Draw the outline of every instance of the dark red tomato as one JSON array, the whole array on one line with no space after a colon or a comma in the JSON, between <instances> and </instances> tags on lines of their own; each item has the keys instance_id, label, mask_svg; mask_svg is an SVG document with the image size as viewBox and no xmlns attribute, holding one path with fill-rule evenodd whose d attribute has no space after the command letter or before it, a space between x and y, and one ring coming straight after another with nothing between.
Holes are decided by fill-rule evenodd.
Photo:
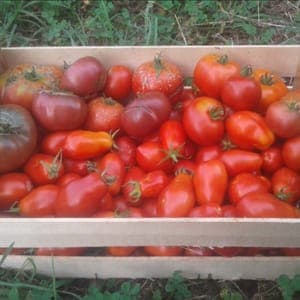
<instances>
[{"instance_id":1,"label":"dark red tomato","mask_svg":"<svg viewBox=\"0 0 300 300\"><path fill-rule=\"evenodd\" d=\"M184 249L184 256L213 256L215 255L213 251L210 248L206 247L188 247Z\"/></svg>"},{"instance_id":2,"label":"dark red tomato","mask_svg":"<svg viewBox=\"0 0 300 300\"><path fill-rule=\"evenodd\" d=\"M114 144L116 151L117 152L124 163L126 168L130 168L136 164L136 144L134 140L127 136L120 136L115 139Z\"/></svg>"},{"instance_id":3,"label":"dark red tomato","mask_svg":"<svg viewBox=\"0 0 300 300\"><path fill-rule=\"evenodd\" d=\"M273 175L271 179L272 189L274 195L279 199L285 202L290 203L295 203L300 197L300 175L296 172L288 168L284 167L279 169L278 169Z\"/></svg>"},{"instance_id":4,"label":"dark red tomato","mask_svg":"<svg viewBox=\"0 0 300 300\"><path fill-rule=\"evenodd\" d=\"M183 76L179 68L176 64L170 62L162 58L161 55L155 57L153 61L143 63L134 71L132 79L132 88L133 92L137 95L146 93L152 91L157 91L163 93L170 98L180 93L183 88Z\"/></svg>"},{"instance_id":5,"label":"dark red tomato","mask_svg":"<svg viewBox=\"0 0 300 300\"><path fill-rule=\"evenodd\" d=\"M188 216L189 217L205 217L203 218L212 217L222 217L223 213L222 214L222 209L220 205L215 203L207 203L209 204L204 204L200 206L196 207L193 208L190 212Z\"/></svg>"},{"instance_id":6,"label":"dark red tomato","mask_svg":"<svg viewBox=\"0 0 300 300\"><path fill-rule=\"evenodd\" d=\"M300 256L300 248L283 248L281 249L284 255L289 256Z\"/></svg>"},{"instance_id":7,"label":"dark red tomato","mask_svg":"<svg viewBox=\"0 0 300 300\"><path fill-rule=\"evenodd\" d=\"M221 256L228 257L232 257L237 256L242 254L243 250L243 248L239 247L214 247L213 250L215 253Z\"/></svg>"},{"instance_id":8,"label":"dark red tomato","mask_svg":"<svg viewBox=\"0 0 300 300\"><path fill-rule=\"evenodd\" d=\"M62 148L65 140L69 132L67 131L60 131L62 132L57 132L51 133L45 136L44 137L41 142L41 152L51 155L56 155Z\"/></svg>"},{"instance_id":9,"label":"dark red tomato","mask_svg":"<svg viewBox=\"0 0 300 300\"><path fill-rule=\"evenodd\" d=\"M260 218L297 218L297 212L296 208L287 203L279 200L273 195L271 193L253 192L254 193L249 193L242 198L237 204L237 210L239 217Z\"/></svg>"},{"instance_id":10,"label":"dark red tomato","mask_svg":"<svg viewBox=\"0 0 300 300\"><path fill-rule=\"evenodd\" d=\"M106 82L104 88L104 94L108 97L110 97L120 102L122 102L127 99L131 92L132 76L133 72L127 67L123 65L115 65L111 67L108 70Z\"/></svg>"},{"instance_id":11,"label":"dark red tomato","mask_svg":"<svg viewBox=\"0 0 300 300\"><path fill-rule=\"evenodd\" d=\"M150 217L157 217L157 199L155 198L151 199L151 198L143 200L143 201L140 207L143 215L143 217L149 218Z\"/></svg>"},{"instance_id":12,"label":"dark red tomato","mask_svg":"<svg viewBox=\"0 0 300 300\"><path fill-rule=\"evenodd\" d=\"M67 248L37 248L35 252L35 255L38 256L80 256L85 253L87 249L83 247L69 247Z\"/></svg>"},{"instance_id":13,"label":"dark red tomato","mask_svg":"<svg viewBox=\"0 0 300 300\"><path fill-rule=\"evenodd\" d=\"M8 173L0 176L0 210L7 210L13 206L17 202L24 197L33 189L33 185L30 179L26 174L22 173Z\"/></svg>"},{"instance_id":14,"label":"dark red tomato","mask_svg":"<svg viewBox=\"0 0 300 300\"><path fill-rule=\"evenodd\" d=\"M195 173L193 178L194 188L196 192L197 200L198 204L201 205L211 203L215 203L221 205L225 199L225 195L228 184L228 177L226 169L224 164L221 160L216 159L200 163L197 165Z\"/></svg>"},{"instance_id":15,"label":"dark red tomato","mask_svg":"<svg viewBox=\"0 0 300 300\"><path fill-rule=\"evenodd\" d=\"M130 136L137 137L144 137L150 134L159 128L162 123L168 119L172 109L170 101L163 93L157 92L149 92L136 98L127 105L121 117L121 126L124 131Z\"/></svg>"},{"instance_id":16,"label":"dark red tomato","mask_svg":"<svg viewBox=\"0 0 300 300\"><path fill-rule=\"evenodd\" d=\"M13 171L21 167L25 163L36 148L37 140L37 129L34 121L29 112L19 106L10 104L12 105L1 105L0 108L0 174L3 173Z\"/></svg>"},{"instance_id":17,"label":"dark red tomato","mask_svg":"<svg viewBox=\"0 0 300 300\"><path fill-rule=\"evenodd\" d=\"M237 149L231 149L233 150L229 150L222 153L221 158L225 166L229 176L234 176L244 172L248 173L259 172L262 166L263 162L263 160L260 154L248 151L241 150Z\"/></svg>"},{"instance_id":18,"label":"dark red tomato","mask_svg":"<svg viewBox=\"0 0 300 300\"><path fill-rule=\"evenodd\" d=\"M221 92L222 88L225 82L231 77L238 76L240 71L240 67L237 63L233 61L229 61L227 55L222 55L222 56L214 54L209 54L200 58L196 65L194 69L194 80L197 87L207 96L216 98L220 100Z\"/></svg>"},{"instance_id":19,"label":"dark red tomato","mask_svg":"<svg viewBox=\"0 0 300 300\"><path fill-rule=\"evenodd\" d=\"M242 149L247 150L266 150L274 143L275 139L273 132L270 130L262 116L254 112L250 111L238 111L233 114L228 118L226 120L226 129L228 136L233 143Z\"/></svg>"},{"instance_id":20,"label":"dark red tomato","mask_svg":"<svg viewBox=\"0 0 300 300\"><path fill-rule=\"evenodd\" d=\"M33 154L27 162L24 167L24 171L30 178L35 185L39 185L50 184L55 183L64 173L64 167L62 161L62 153L60 152L55 156L41 153Z\"/></svg>"},{"instance_id":21,"label":"dark red tomato","mask_svg":"<svg viewBox=\"0 0 300 300\"><path fill-rule=\"evenodd\" d=\"M78 179L82 177L79 174L75 173L66 173L60 177L57 181L56 184L59 186L64 186L68 184L73 181Z\"/></svg>"},{"instance_id":22,"label":"dark red tomato","mask_svg":"<svg viewBox=\"0 0 300 300\"><path fill-rule=\"evenodd\" d=\"M231 180L228 187L228 193L229 201L233 204L235 204L239 202L242 197L252 192L270 192L271 188L271 184L269 180L266 178L261 176L257 176L250 173L240 173Z\"/></svg>"},{"instance_id":23,"label":"dark red tomato","mask_svg":"<svg viewBox=\"0 0 300 300\"><path fill-rule=\"evenodd\" d=\"M19 205L19 214L24 217L50 217L54 215L54 207L57 200L59 191L59 187L55 185L50 184L34 188L30 193L20 200Z\"/></svg>"},{"instance_id":24,"label":"dark red tomato","mask_svg":"<svg viewBox=\"0 0 300 300\"><path fill-rule=\"evenodd\" d=\"M238 217L238 214L235 206L228 204L230 205L226 205L222 206L222 216L225 217L231 217L233 218Z\"/></svg>"},{"instance_id":25,"label":"dark red tomato","mask_svg":"<svg viewBox=\"0 0 300 300\"><path fill-rule=\"evenodd\" d=\"M263 163L262 168L263 171L268 174L272 174L280 168L283 167L284 163L282 156L281 147L276 145L274 145L267 149L262 152Z\"/></svg>"},{"instance_id":26,"label":"dark red tomato","mask_svg":"<svg viewBox=\"0 0 300 300\"><path fill-rule=\"evenodd\" d=\"M89 172L89 167L91 164L92 163L86 160L76 160L65 158L63 160L64 169L66 173L75 173L81 176L86 176L90 171Z\"/></svg>"},{"instance_id":27,"label":"dark red tomato","mask_svg":"<svg viewBox=\"0 0 300 300\"><path fill-rule=\"evenodd\" d=\"M144 142L137 147L136 152L136 160L138 165L143 169L148 172L160 169L164 170L165 172L169 172L173 169L173 165L172 161L167 155L163 149L161 144L157 142Z\"/></svg>"},{"instance_id":28,"label":"dark red tomato","mask_svg":"<svg viewBox=\"0 0 300 300\"><path fill-rule=\"evenodd\" d=\"M212 145L214 146L210 146L200 147L197 153L196 154L195 160L197 164L208 161L214 159L218 159L221 157L222 151L220 146L218 145Z\"/></svg>"},{"instance_id":29,"label":"dark red tomato","mask_svg":"<svg viewBox=\"0 0 300 300\"><path fill-rule=\"evenodd\" d=\"M183 173L179 173L172 180L159 195L157 205L157 215L160 217L186 217L194 207L196 201L194 191L192 179L190 175Z\"/></svg>"},{"instance_id":30,"label":"dark red tomato","mask_svg":"<svg viewBox=\"0 0 300 300\"><path fill-rule=\"evenodd\" d=\"M54 208L56 217L87 217L93 215L97 210L99 206L99 202L108 190L107 186L103 181L98 173L94 172L84 177L73 181L68 184L68 185L61 187Z\"/></svg>"},{"instance_id":31,"label":"dark red tomato","mask_svg":"<svg viewBox=\"0 0 300 300\"><path fill-rule=\"evenodd\" d=\"M293 138L291 138L285 141L282 148L282 156L285 163L287 167L295 171L300 172L300 135Z\"/></svg>"},{"instance_id":32,"label":"dark red tomato","mask_svg":"<svg viewBox=\"0 0 300 300\"><path fill-rule=\"evenodd\" d=\"M61 79L60 85L60 89L70 91L77 95L82 96L90 96L103 90L105 83L107 75L106 71L104 67L100 61L94 57L88 56L81 58L77 60L69 66L68 66L63 75Z\"/></svg>"},{"instance_id":33,"label":"dark red tomato","mask_svg":"<svg viewBox=\"0 0 300 300\"><path fill-rule=\"evenodd\" d=\"M92 131L109 131L113 132L121 128L121 116L125 108L118 102L110 98L99 97L94 99L88 103L88 111L86 119L85 128Z\"/></svg>"},{"instance_id":34,"label":"dark red tomato","mask_svg":"<svg viewBox=\"0 0 300 300\"><path fill-rule=\"evenodd\" d=\"M52 131L74 130L82 126L85 121L87 114L87 105L82 99L77 96L71 94L54 92L40 92L34 99L32 103L32 111L33 115L40 125L47 130Z\"/></svg>"},{"instance_id":35,"label":"dark red tomato","mask_svg":"<svg viewBox=\"0 0 300 300\"><path fill-rule=\"evenodd\" d=\"M194 175L196 167L196 163L191 160L179 160L177 164L175 165L174 170L174 174L176 174L180 172L184 172L190 174L190 175Z\"/></svg>"},{"instance_id":36,"label":"dark red tomato","mask_svg":"<svg viewBox=\"0 0 300 300\"><path fill-rule=\"evenodd\" d=\"M193 141L199 145L204 146L211 146L216 144L220 142L223 137L224 133L224 109L221 103L215 99L206 97L199 97L192 101L188 107L184 110L182 122L183 122L183 126L189 138Z\"/></svg>"},{"instance_id":37,"label":"dark red tomato","mask_svg":"<svg viewBox=\"0 0 300 300\"><path fill-rule=\"evenodd\" d=\"M144 250L148 255L153 256L180 256L182 253L183 252L183 248L182 247L164 246L146 246L145 248L144 246Z\"/></svg>"}]
</instances>

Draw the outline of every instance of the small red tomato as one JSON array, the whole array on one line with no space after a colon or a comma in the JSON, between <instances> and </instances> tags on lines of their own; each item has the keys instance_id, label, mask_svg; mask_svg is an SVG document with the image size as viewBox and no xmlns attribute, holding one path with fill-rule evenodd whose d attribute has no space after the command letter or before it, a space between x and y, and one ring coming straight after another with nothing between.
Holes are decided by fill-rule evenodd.
<instances>
[{"instance_id":1,"label":"small red tomato","mask_svg":"<svg viewBox=\"0 0 300 300\"><path fill-rule=\"evenodd\" d=\"M119 155L125 164L126 168L130 168L136 164L136 144L134 140L127 136L121 136L116 138L114 142L116 151Z\"/></svg>"},{"instance_id":2,"label":"small red tomato","mask_svg":"<svg viewBox=\"0 0 300 300\"><path fill-rule=\"evenodd\" d=\"M197 153L196 154L195 160L197 164L199 163L208 161L214 159L219 159L222 153L221 147L218 145L212 145L214 146L210 146L200 147Z\"/></svg>"},{"instance_id":3,"label":"small red tomato","mask_svg":"<svg viewBox=\"0 0 300 300\"><path fill-rule=\"evenodd\" d=\"M300 135L289 139L284 142L282 149L282 156L285 163L287 167L299 173L300 169Z\"/></svg>"},{"instance_id":4,"label":"small red tomato","mask_svg":"<svg viewBox=\"0 0 300 300\"><path fill-rule=\"evenodd\" d=\"M153 256L180 256L182 253L183 252L183 248L182 247L164 246L146 246L145 248L144 246L144 250L148 255Z\"/></svg>"},{"instance_id":5,"label":"small red tomato","mask_svg":"<svg viewBox=\"0 0 300 300\"><path fill-rule=\"evenodd\" d=\"M68 184L74 180L81 178L81 176L79 174L75 173L66 173L60 177L57 181L56 184L59 186L64 186Z\"/></svg>"},{"instance_id":6,"label":"small red tomato","mask_svg":"<svg viewBox=\"0 0 300 300\"><path fill-rule=\"evenodd\" d=\"M41 146L41 151L46 154L52 155L56 155L62 148L65 140L69 132L67 131L60 131L58 132L54 132L47 135L42 139Z\"/></svg>"},{"instance_id":7,"label":"small red tomato","mask_svg":"<svg viewBox=\"0 0 300 300\"><path fill-rule=\"evenodd\" d=\"M282 156L282 151L280 146L274 145L267 149L262 152L262 156L263 160L262 170L268 174L272 174L280 168L284 166L284 162Z\"/></svg>"},{"instance_id":8,"label":"small red tomato","mask_svg":"<svg viewBox=\"0 0 300 300\"><path fill-rule=\"evenodd\" d=\"M194 207L190 212L188 216L189 217L205 217L203 218L212 217L222 217L223 213L222 214L222 209L220 205L215 203L209 203L196 207Z\"/></svg>"},{"instance_id":9,"label":"small red tomato","mask_svg":"<svg viewBox=\"0 0 300 300\"><path fill-rule=\"evenodd\" d=\"M64 169L66 173L75 173L81 176L85 176L90 172L89 169L91 162L86 160L77 160L65 158L63 160Z\"/></svg>"}]
</instances>

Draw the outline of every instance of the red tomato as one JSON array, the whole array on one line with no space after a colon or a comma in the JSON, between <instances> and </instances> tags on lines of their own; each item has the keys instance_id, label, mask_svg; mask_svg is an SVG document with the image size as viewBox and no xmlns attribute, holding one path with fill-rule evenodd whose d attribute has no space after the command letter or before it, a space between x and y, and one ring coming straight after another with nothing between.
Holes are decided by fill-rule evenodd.
<instances>
[{"instance_id":1,"label":"red tomato","mask_svg":"<svg viewBox=\"0 0 300 300\"><path fill-rule=\"evenodd\" d=\"M184 172L191 175L194 175L196 167L196 163L191 160L179 160L177 164L175 165L174 170L174 174L176 174L180 172Z\"/></svg>"},{"instance_id":2,"label":"red tomato","mask_svg":"<svg viewBox=\"0 0 300 300\"><path fill-rule=\"evenodd\" d=\"M157 55L153 61L143 63L134 71L132 79L132 89L135 94L144 94L151 91L156 91L164 93L166 96L171 98L180 93L183 88L183 76L180 70L177 65L166 60L161 57L161 55Z\"/></svg>"},{"instance_id":3,"label":"red tomato","mask_svg":"<svg viewBox=\"0 0 300 300\"><path fill-rule=\"evenodd\" d=\"M263 160L262 170L268 174L272 174L280 168L283 167L284 163L282 156L281 149L281 147L279 146L274 145L267 149L262 152L262 156Z\"/></svg>"},{"instance_id":4,"label":"red tomato","mask_svg":"<svg viewBox=\"0 0 300 300\"><path fill-rule=\"evenodd\" d=\"M300 248L283 248L281 249L284 254L284 255L289 256L300 256Z\"/></svg>"},{"instance_id":5,"label":"red tomato","mask_svg":"<svg viewBox=\"0 0 300 300\"><path fill-rule=\"evenodd\" d=\"M233 218L238 217L238 214L235 206L228 204L230 205L226 205L222 206L222 216L225 217L231 217Z\"/></svg>"},{"instance_id":6,"label":"red tomato","mask_svg":"<svg viewBox=\"0 0 300 300\"><path fill-rule=\"evenodd\" d=\"M56 155L62 148L65 140L69 132L67 131L60 131L62 132L57 132L51 133L47 135L42 139L41 146L41 151L46 154L52 155Z\"/></svg>"},{"instance_id":7,"label":"red tomato","mask_svg":"<svg viewBox=\"0 0 300 300\"><path fill-rule=\"evenodd\" d=\"M144 250L148 255L153 256L180 256L182 253L183 252L183 248L182 247L164 246L146 246L145 248L144 246Z\"/></svg>"},{"instance_id":8,"label":"red tomato","mask_svg":"<svg viewBox=\"0 0 300 300\"><path fill-rule=\"evenodd\" d=\"M241 198L249 193L254 192L269 192L271 189L271 184L267 178L261 176L257 176L250 173L240 173L232 179L230 183L229 182L228 191L229 201L233 204L235 204L239 202Z\"/></svg>"},{"instance_id":9,"label":"red tomato","mask_svg":"<svg viewBox=\"0 0 300 300\"><path fill-rule=\"evenodd\" d=\"M112 211L114 209L114 205L112 196L110 192L107 192L101 199L99 202L99 210L102 211Z\"/></svg>"},{"instance_id":10,"label":"red tomato","mask_svg":"<svg viewBox=\"0 0 300 300\"><path fill-rule=\"evenodd\" d=\"M248 173L259 172L262 166L263 162L263 160L260 154L248 151L241 150L237 149L234 149L223 152L221 156L221 159L225 165L227 171L229 176L234 176L240 173L246 172Z\"/></svg>"},{"instance_id":11,"label":"red tomato","mask_svg":"<svg viewBox=\"0 0 300 300\"><path fill-rule=\"evenodd\" d=\"M64 169L66 173L75 173L81 176L85 176L90 172L89 169L90 166L93 166L92 162L85 160L76 160L65 158L63 160Z\"/></svg>"},{"instance_id":12,"label":"red tomato","mask_svg":"<svg viewBox=\"0 0 300 300\"><path fill-rule=\"evenodd\" d=\"M220 102L212 98L204 97L200 97L192 101L188 107L184 110L182 122L185 130L189 138L193 141L199 145L204 146L211 146L216 144L220 142L224 134L224 124L223 120L224 116L224 109Z\"/></svg>"},{"instance_id":13,"label":"red tomato","mask_svg":"<svg viewBox=\"0 0 300 300\"><path fill-rule=\"evenodd\" d=\"M136 145L133 139L132 139L127 136L116 137L114 144L117 152L125 164L126 168L130 168L136 164Z\"/></svg>"},{"instance_id":14,"label":"red tomato","mask_svg":"<svg viewBox=\"0 0 300 300\"><path fill-rule=\"evenodd\" d=\"M199 163L208 161L214 159L218 159L221 157L222 151L220 146L218 145L212 145L214 146L210 146L200 147L200 148L197 153L195 159L196 163L199 164Z\"/></svg>"},{"instance_id":15,"label":"red tomato","mask_svg":"<svg viewBox=\"0 0 300 300\"><path fill-rule=\"evenodd\" d=\"M129 209L129 204L126 198L125 197L127 196L120 195L113 197L113 209L117 214L121 212L126 211ZM125 187L125 183L123 186Z\"/></svg>"},{"instance_id":16,"label":"red tomato","mask_svg":"<svg viewBox=\"0 0 300 300\"><path fill-rule=\"evenodd\" d=\"M184 256L214 256L214 253L210 248L206 247L188 247L184 249Z\"/></svg>"},{"instance_id":17,"label":"red tomato","mask_svg":"<svg viewBox=\"0 0 300 300\"><path fill-rule=\"evenodd\" d=\"M143 216L144 217L148 218L149 217L157 217L157 200L155 197L154 199L148 198L150 199L146 199L142 202L141 207L140 206Z\"/></svg>"},{"instance_id":18,"label":"red tomato","mask_svg":"<svg viewBox=\"0 0 300 300\"><path fill-rule=\"evenodd\" d=\"M198 164L193 178L194 187L196 192L197 200L198 204L203 205L203 204L214 203L221 205L225 199L225 194L228 184L228 177L226 169L224 164L221 160L216 159Z\"/></svg>"},{"instance_id":19,"label":"red tomato","mask_svg":"<svg viewBox=\"0 0 300 300\"><path fill-rule=\"evenodd\" d=\"M209 54L200 58L196 65L194 69L194 80L197 87L207 96L216 98L220 98L222 88L225 82L230 78L239 75L240 70L240 66L235 62L229 61L227 55L221 55Z\"/></svg>"},{"instance_id":20,"label":"red tomato","mask_svg":"<svg viewBox=\"0 0 300 300\"><path fill-rule=\"evenodd\" d=\"M60 177L57 181L56 184L59 186L65 186L71 182L80 178L82 177L79 174L75 173L66 173Z\"/></svg>"},{"instance_id":21,"label":"red tomato","mask_svg":"<svg viewBox=\"0 0 300 300\"><path fill-rule=\"evenodd\" d=\"M237 256L243 253L243 248L239 247L214 247L213 250L215 253L221 256L228 257L232 257Z\"/></svg>"},{"instance_id":22,"label":"red tomato","mask_svg":"<svg viewBox=\"0 0 300 300\"><path fill-rule=\"evenodd\" d=\"M120 102L124 101L130 94L131 92L132 74L133 74L131 70L127 67L123 65L115 65L111 67L108 70L106 82L104 88L104 94L108 97L110 97Z\"/></svg>"},{"instance_id":23,"label":"red tomato","mask_svg":"<svg viewBox=\"0 0 300 300\"><path fill-rule=\"evenodd\" d=\"M274 135L265 122L262 116L254 112L250 111L238 111L228 117L225 124L227 133L231 141L236 145L242 149L249 150L265 150L269 148L273 143L275 139Z\"/></svg>"},{"instance_id":24,"label":"red tomato","mask_svg":"<svg viewBox=\"0 0 300 300\"><path fill-rule=\"evenodd\" d=\"M273 175L271 179L272 187L273 194L279 199L285 202L290 203L295 203L298 199L300 196L300 175L296 172L290 169L284 167L277 170Z\"/></svg>"},{"instance_id":25,"label":"red tomato","mask_svg":"<svg viewBox=\"0 0 300 300\"><path fill-rule=\"evenodd\" d=\"M79 59L72 63L65 71L61 79L60 85L60 89L70 91L77 95L82 96L90 96L101 91L104 87L106 79L107 74L102 64L99 60L94 57L88 56Z\"/></svg>"},{"instance_id":26,"label":"red tomato","mask_svg":"<svg viewBox=\"0 0 300 300\"><path fill-rule=\"evenodd\" d=\"M295 171L300 171L300 135L293 138L291 138L285 141L282 148L282 156L285 163L287 167Z\"/></svg>"},{"instance_id":27,"label":"red tomato","mask_svg":"<svg viewBox=\"0 0 300 300\"><path fill-rule=\"evenodd\" d=\"M30 179L26 174L22 173L8 173L0 176L0 210L7 210L13 206L17 202L22 198L26 196L32 189L33 185Z\"/></svg>"},{"instance_id":28,"label":"red tomato","mask_svg":"<svg viewBox=\"0 0 300 300\"><path fill-rule=\"evenodd\" d=\"M82 247L69 247L67 248L37 248L35 252L35 255L38 256L81 256L86 250L86 248Z\"/></svg>"},{"instance_id":29,"label":"red tomato","mask_svg":"<svg viewBox=\"0 0 300 300\"><path fill-rule=\"evenodd\" d=\"M237 204L237 210L239 217L260 218L297 218L297 212L296 208L286 203L279 200L273 195L271 193L253 192L244 196Z\"/></svg>"},{"instance_id":30,"label":"red tomato","mask_svg":"<svg viewBox=\"0 0 300 300\"><path fill-rule=\"evenodd\" d=\"M205 217L203 218L212 217L222 217L222 209L220 205L215 203L209 203L196 207L194 207L190 212L188 216L189 217Z\"/></svg>"},{"instance_id":31,"label":"red tomato","mask_svg":"<svg viewBox=\"0 0 300 300\"><path fill-rule=\"evenodd\" d=\"M194 206L196 201L193 186L192 177L184 173L180 173L174 177L174 178L165 188L160 194L158 199L157 206L157 215L160 217L186 217L190 212Z\"/></svg>"},{"instance_id":32,"label":"red tomato","mask_svg":"<svg viewBox=\"0 0 300 300\"><path fill-rule=\"evenodd\" d=\"M132 246L124 247L117 247L113 246L115 247L107 247L106 251L106 255L113 256L117 256L122 257L122 256L126 257L131 255L137 248L138 247L130 247Z\"/></svg>"}]
</instances>

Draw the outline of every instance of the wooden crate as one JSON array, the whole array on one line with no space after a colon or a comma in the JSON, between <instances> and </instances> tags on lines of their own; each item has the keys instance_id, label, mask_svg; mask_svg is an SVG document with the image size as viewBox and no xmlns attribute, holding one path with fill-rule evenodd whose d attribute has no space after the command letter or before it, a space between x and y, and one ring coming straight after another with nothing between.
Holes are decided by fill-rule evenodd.
<instances>
[{"instance_id":1,"label":"wooden crate","mask_svg":"<svg viewBox=\"0 0 300 300\"><path fill-rule=\"evenodd\" d=\"M27 219L23 218L1 218L0 223L0 247L6 247L14 241L16 247L70 247L81 246L90 247L113 246L173 245L184 246L219 246L300 247L300 219L266 219L218 218L210 219L200 218L190 219L186 218L176 219L114 219L62 218L58 219L48 218ZM300 274L300 257L235 257L231 258L217 257L94 257L33 257L38 272L51 275L53 262L56 276L61 277L81 277L91 278L96 276L100 278L119 277L125 278L168 277L176 270L180 270L185 277L194 278L199 275L203 278L210 276L214 278L229 279L245 278L250 279L275 279L281 274L293 275ZM69 63L82 56L89 55L97 57L108 67L114 64L125 64L133 68L141 63L152 59L155 54L160 53L166 58L178 64L186 75L192 75L195 64L200 57L208 53L218 53L227 54L242 65L249 64L255 68L260 67L270 69L284 77L292 78L289 84L299 87L300 69L300 46L162 46L160 47L53 47L23 48L3 48L0 53L0 67L4 69L17 63L46 63L60 65L65 61ZM5 267L20 268L28 257L10 255L4 262Z\"/></svg>"}]
</instances>

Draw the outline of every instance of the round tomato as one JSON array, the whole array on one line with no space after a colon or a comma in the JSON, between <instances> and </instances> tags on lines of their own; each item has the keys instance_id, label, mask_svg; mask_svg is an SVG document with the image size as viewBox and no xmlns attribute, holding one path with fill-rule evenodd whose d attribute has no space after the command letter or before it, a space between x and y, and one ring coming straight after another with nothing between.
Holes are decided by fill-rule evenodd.
<instances>
[{"instance_id":1,"label":"round tomato","mask_svg":"<svg viewBox=\"0 0 300 300\"><path fill-rule=\"evenodd\" d=\"M300 135L293 138L286 140L282 148L282 156L285 163L287 167L295 171L300 171Z\"/></svg>"},{"instance_id":2,"label":"round tomato","mask_svg":"<svg viewBox=\"0 0 300 300\"><path fill-rule=\"evenodd\" d=\"M274 145L267 149L262 152L262 156L263 160L262 170L268 174L272 174L284 165L284 160L283 162L281 147L279 146Z\"/></svg>"}]
</instances>

